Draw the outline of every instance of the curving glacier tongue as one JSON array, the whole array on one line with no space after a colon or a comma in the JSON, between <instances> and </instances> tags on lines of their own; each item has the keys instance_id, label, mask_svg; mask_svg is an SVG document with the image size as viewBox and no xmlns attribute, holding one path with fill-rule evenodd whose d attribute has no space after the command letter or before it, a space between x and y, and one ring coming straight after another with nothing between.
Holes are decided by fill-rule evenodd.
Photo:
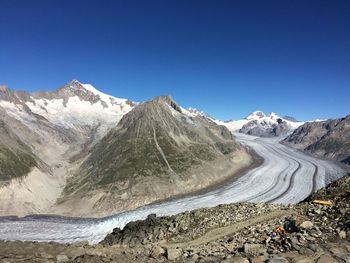
<instances>
[{"instance_id":1,"label":"curving glacier tongue","mask_svg":"<svg viewBox=\"0 0 350 263\"><path fill-rule=\"evenodd\" d=\"M285 204L296 203L304 199L312 192L322 187L326 184L345 175L342 169L330 162L314 158L280 144L277 139L264 139L235 133L237 140L251 147L264 158L264 162L261 166L250 171L233 182L219 189L204 194L146 206L130 211L99 219L86 219L40 216L20 218L0 218L0 239L7 240L53 241L63 243L71 243L86 240L93 244L100 241L116 227L123 228L128 222L146 218L148 214L155 213L159 216L170 215L189 210L205 207L215 206L219 204L244 201L259 202L269 202Z\"/></svg>"}]
</instances>

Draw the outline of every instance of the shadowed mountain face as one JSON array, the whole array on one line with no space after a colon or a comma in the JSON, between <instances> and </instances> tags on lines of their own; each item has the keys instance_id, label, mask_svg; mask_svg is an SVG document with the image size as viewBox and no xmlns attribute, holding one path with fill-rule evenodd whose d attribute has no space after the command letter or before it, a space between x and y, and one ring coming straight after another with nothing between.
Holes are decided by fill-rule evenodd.
<instances>
[{"instance_id":1,"label":"shadowed mountain face","mask_svg":"<svg viewBox=\"0 0 350 263\"><path fill-rule=\"evenodd\" d=\"M207 186L211 183L222 180L229 175L236 169L249 163L249 157L241 146L235 142L227 128L216 124L205 117L191 113L183 109L173 100L169 97L158 97L150 101L140 104L124 116L115 128L110 131L102 140L93 147L89 156L82 165L79 172L69 181L66 190L66 197L61 201L68 202L73 197L85 198L99 195L103 196L93 205L97 209L104 207L110 207L111 203L122 207L128 204L136 207L142 204L176 194L181 194ZM242 158L240 164L234 159L238 157ZM101 190L109 192L101 194Z\"/></svg>"},{"instance_id":2,"label":"shadowed mountain face","mask_svg":"<svg viewBox=\"0 0 350 263\"><path fill-rule=\"evenodd\" d=\"M339 119L316 122L308 122L301 126L283 141L283 143L292 147L299 149L321 156L337 161L349 164L350 154L350 115Z\"/></svg>"},{"instance_id":3,"label":"shadowed mountain face","mask_svg":"<svg viewBox=\"0 0 350 263\"><path fill-rule=\"evenodd\" d=\"M12 132L12 131L4 121L0 119L0 182L23 176L29 173L32 167L36 166L37 164L35 157L30 148L18 138L18 136Z\"/></svg>"}]
</instances>

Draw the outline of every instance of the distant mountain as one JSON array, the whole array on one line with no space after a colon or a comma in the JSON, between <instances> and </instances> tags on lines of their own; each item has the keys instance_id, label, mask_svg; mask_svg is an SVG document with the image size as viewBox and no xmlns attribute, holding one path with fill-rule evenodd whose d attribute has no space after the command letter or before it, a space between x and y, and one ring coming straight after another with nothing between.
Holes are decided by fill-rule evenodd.
<instances>
[{"instance_id":1,"label":"distant mountain","mask_svg":"<svg viewBox=\"0 0 350 263\"><path fill-rule=\"evenodd\" d=\"M187 114L189 113L194 116L200 116L205 117L211 120L213 120L213 118L207 113L203 111L199 110L195 108L191 108L191 107L187 109ZM184 112L184 109L183 110Z\"/></svg>"},{"instance_id":2,"label":"distant mountain","mask_svg":"<svg viewBox=\"0 0 350 263\"><path fill-rule=\"evenodd\" d=\"M233 137L227 128L216 124L205 117L182 108L170 96L163 96L140 104L123 116L120 122L98 143L93 147L88 157L83 163L78 171L68 182L63 196L60 200L60 209L69 213L91 213L91 208L96 214L103 215L136 207L161 199L203 188L226 178L239 168L248 164L250 159L244 148L234 141Z\"/></svg>"},{"instance_id":3,"label":"distant mountain","mask_svg":"<svg viewBox=\"0 0 350 263\"><path fill-rule=\"evenodd\" d=\"M308 122L298 128L290 135L284 139L283 143L289 146L320 156L324 157L350 165L350 115L340 119L312 122Z\"/></svg>"},{"instance_id":4,"label":"distant mountain","mask_svg":"<svg viewBox=\"0 0 350 263\"><path fill-rule=\"evenodd\" d=\"M251 135L263 137L272 137L285 135L292 131L304 123L302 122L298 122L292 117L283 118L272 112L267 114L261 111L256 111L241 120L233 120L225 122L217 121L217 123L221 125L225 125L230 131L235 132L239 132Z\"/></svg>"}]
</instances>

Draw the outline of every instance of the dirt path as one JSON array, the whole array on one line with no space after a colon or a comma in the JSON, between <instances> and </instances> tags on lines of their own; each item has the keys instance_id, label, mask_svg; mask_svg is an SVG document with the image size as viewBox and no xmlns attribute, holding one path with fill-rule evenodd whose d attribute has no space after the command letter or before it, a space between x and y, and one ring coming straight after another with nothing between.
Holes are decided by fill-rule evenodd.
<instances>
[{"instance_id":1,"label":"dirt path","mask_svg":"<svg viewBox=\"0 0 350 263\"><path fill-rule=\"evenodd\" d=\"M226 226L213 229L210 230L203 235L190 241L185 242L175 243L164 244L164 246L168 248L173 247L180 247L184 248L189 247L194 247L209 243L210 242L242 230L244 228L255 224L273 219L277 217L286 216L290 216L297 213L293 208L289 210L283 210L273 211L268 214L264 214L253 218L235 223L231 225Z\"/></svg>"}]
</instances>

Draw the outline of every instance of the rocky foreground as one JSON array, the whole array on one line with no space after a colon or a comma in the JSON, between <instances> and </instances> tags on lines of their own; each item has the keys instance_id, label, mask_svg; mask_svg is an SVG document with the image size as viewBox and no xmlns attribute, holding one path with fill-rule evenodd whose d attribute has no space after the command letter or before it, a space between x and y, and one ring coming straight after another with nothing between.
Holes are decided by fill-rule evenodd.
<instances>
[{"instance_id":1,"label":"rocky foreground","mask_svg":"<svg viewBox=\"0 0 350 263\"><path fill-rule=\"evenodd\" d=\"M321 263L344 262L350 262L350 177L346 176L314 194L300 204L293 206L286 206L266 204L239 203L219 206L212 208L205 208L168 217L157 217L151 214L146 220L129 223L123 230L116 229L99 244L93 246L82 243L64 245L52 243L18 242L0 242L0 262L162 262L166 261L183 262L255 262L291 262L298 263L317 262ZM314 199L331 201L331 205L314 203Z\"/></svg>"}]
</instances>

